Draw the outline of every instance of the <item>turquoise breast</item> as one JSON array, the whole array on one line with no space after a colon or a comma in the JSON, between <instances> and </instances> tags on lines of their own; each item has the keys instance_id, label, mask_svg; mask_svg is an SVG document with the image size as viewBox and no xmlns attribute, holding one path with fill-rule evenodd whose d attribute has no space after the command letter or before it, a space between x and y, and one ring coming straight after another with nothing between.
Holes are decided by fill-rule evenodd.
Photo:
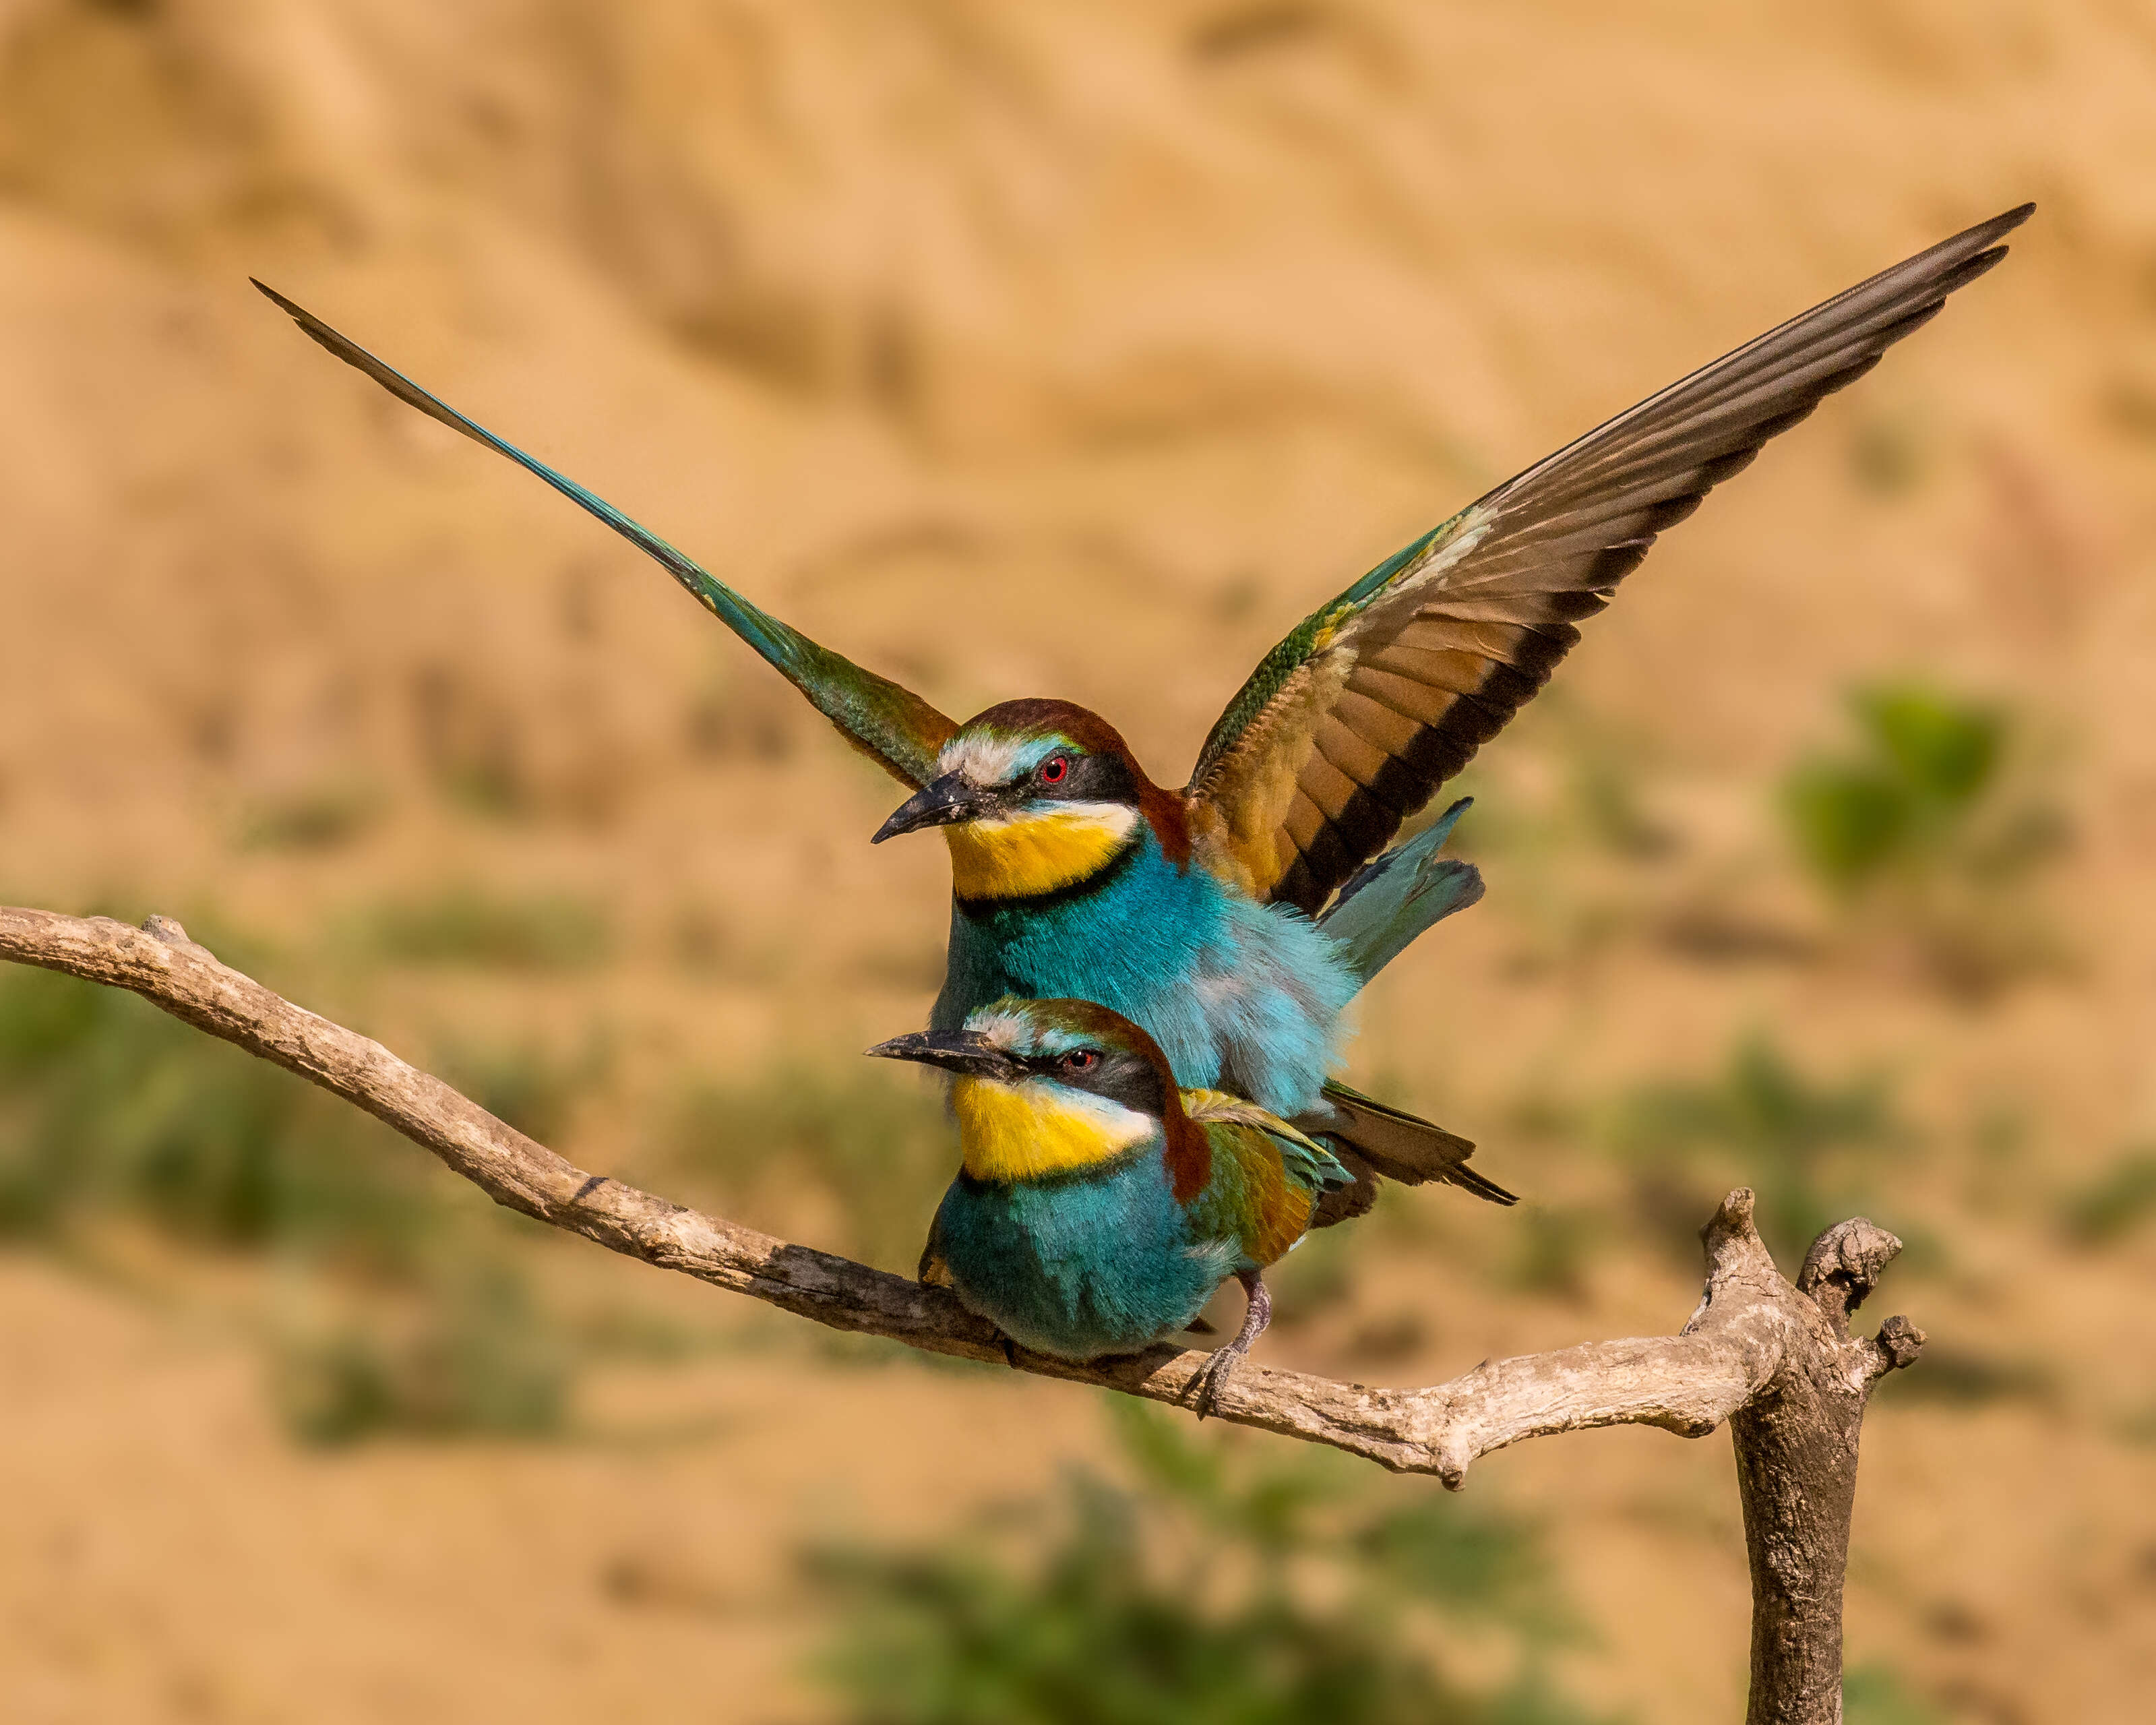
<instances>
[{"instance_id":1,"label":"turquoise breast","mask_svg":"<svg viewBox=\"0 0 2156 1725\"><path fill-rule=\"evenodd\" d=\"M1030 1350L1075 1361L1137 1350L1186 1327L1239 1260L1235 1249L1192 1242L1187 1217L1173 1199L1159 1142L1157 1139L1121 1161L1059 1179L993 1185L963 1175L947 1190L931 1234L962 1301Z\"/></svg>"},{"instance_id":2,"label":"turquoise breast","mask_svg":"<svg viewBox=\"0 0 2156 1725\"><path fill-rule=\"evenodd\" d=\"M930 1021L933 1029L957 1029L972 1010L1004 997L1088 999L1109 1007L1142 1026L1161 1045L1180 1086L1229 1088L1288 1118L1317 1106L1322 1086L1337 1059L1341 1014L1360 982L1331 940L1291 906L1260 905L1235 891L1201 866L1177 866L1147 828L1133 849L1091 880L1050 896L1017 901L954 902L947 977Z\"/></svg>"}]
</instances>

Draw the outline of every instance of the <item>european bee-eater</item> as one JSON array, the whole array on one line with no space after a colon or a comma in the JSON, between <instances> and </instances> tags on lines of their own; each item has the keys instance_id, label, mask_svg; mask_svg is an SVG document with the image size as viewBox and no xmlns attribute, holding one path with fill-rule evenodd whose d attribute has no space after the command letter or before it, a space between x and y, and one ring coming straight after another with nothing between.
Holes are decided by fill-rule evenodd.
<instances>
[{"instance_id":1,"label":"european bee-eater","mask_svg":"<svg viewBox=\"0 0 2156 1725\"><path fill-rule=\"evenodd\" d=\"M1137 1351L1186 1329L1230 1275L1240 1281L1249 1302L1240 1333L1215 1355L1200 1389L1201 1403L1266 1326L1270 1304L1261 1275L1317 1224L1324 1196L1349 1188L1354 1177L1318 1142L1249 1101L1210 1090L1178 1089L1167 1055L1145 1030L1103 1006L1081 1000L1005 999L970 1013L961 1028L901 1035L869 1053L932 1065L953 1074L950 1098L960 1132L963 1166L938 1206L919 1271L921 1281L951 1286L963 1303L1029 1350L1077 1361Z\"/></svg>"},{"instance_id":2,"label":"european bee-eater","mask_svg":"<svg viewBox=\"0 0 2156 1725\"><path fill-rule=\"evenodd\" d=\"M1004 995L1093 999L1137 1022L1160 1044L1182 1085L1227 1089L1335 1140L1357 1172L1487 1185L1463 1168L1466 1142L1327 1081L1338 1055L1342 1010L1371 970L1447 908L1448 894L1415 890L1428 850L1404 873L1389 847L1401 828L1540 685L1657 536L1830 393L1851 382L2005 254L1998 242L2030 213L2024 205L1897 265L1712 362L1534 465L1387 559L1306 620L1266 656L1214 726L1183 791L1156 785L1106 720L1063 701L1009 701L958 725L910 691L805 639L590 492L465 418L266 287L308 335L413 406L518 462L644 549L790 680L851 741L915 791L875 836L940 826L951 848L955 889L947 973L931 1028L952 1030L975 1009ZM1345 917L1358 927L1355 949L1332 932Z\"/></svg>"}]
</instances>

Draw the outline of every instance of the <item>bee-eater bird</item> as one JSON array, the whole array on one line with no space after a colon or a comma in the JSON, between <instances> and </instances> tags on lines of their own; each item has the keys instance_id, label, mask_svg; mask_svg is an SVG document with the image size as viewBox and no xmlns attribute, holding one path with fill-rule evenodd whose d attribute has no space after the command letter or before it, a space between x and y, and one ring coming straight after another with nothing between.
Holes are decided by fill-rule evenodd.
<instances>
[{"instance_id":1,"label":"bee-eater bird","mask_svg":"<svg viewBox=\"0 0 2156 1725\"><path fill-rule=\"evenodd\" d=\"M1327 1081L1342 1037L1342 1010L1373 969L1461 898L1460 890L1426 891L1435 848L1419 839L1388 852L1399 830L1538 688L1656 538L1830 393L1852 382L2005 254L1999 242L2031 213L2025 205L1933 247L1722 357L1532 466L1385 560L1317 611L1269 653L1215 724L1180 793L1154 783L1107 721L1065 701L1006 701L958 725L916 695L799 634L592 493L449 408L289 300L263 289L310 336L418 409L516 461L645 550L793 684L855 745L914 791L875 838L939 826L948 839L955 887L947 977L930 1024L952 1030L975 1009L1003 996L1090 999L1142 1025L1165 1052L1180 1084L1231 1091L1331 1139L1350 1167L1409 1181L1440 1178L1504 1198L1463 1167L1467 1142Z\"/></svg>"},{"instance_id":2,"label":"bee-eater bird","mask_svg":"<svg viewBox=\"0 0 2156 1725\"><path fill-rule=\"evenodd\" d=\"M1029 1350L1076 1361L1134 1352L1186 1329L1230 1275L1240 1281L1248 1301L1240 1332L1215 1354L1199 1387L1200 1408L1268 1323L1270 1303L1261 1275L1318 1224L1321 1201L1354 1178L1322 1144L1253 1102L1215 1091L1178 1087L1165 1053L1142 1028L1102 1006L1082 1000L1005 999L969 1013L962 1028L906 1034L868 1050L871 1055L918 1061L949 1071L963 1163L937 1209L920 1266L921 1280L952 1288L963 1304Z\"/></svg>"}]
</instances>

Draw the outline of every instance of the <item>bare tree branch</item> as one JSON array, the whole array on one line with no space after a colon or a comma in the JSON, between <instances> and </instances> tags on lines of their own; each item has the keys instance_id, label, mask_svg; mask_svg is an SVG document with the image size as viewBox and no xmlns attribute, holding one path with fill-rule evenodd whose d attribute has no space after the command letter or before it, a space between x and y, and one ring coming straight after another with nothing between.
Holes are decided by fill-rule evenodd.
<instances>
[{"instance_id":1,"label":"bare tree branch","mask_svg":"<svg viewBox=\"0 0 2156 1725\"><path fill-rule=\"evenodd\" d=\"M1876 1340L1851 1337L1847 1320L1901 1248L1894 1237L1861 1219L1837 1224L1814 1244L1794 1286L1777 1271L1753 1224L1752 1193L1731 1192L1703 1230L1707 1271L1702 1301L1677 1335L1604 1342L1482 1364L1450 1383L1418 1389L1368 1387L1243 1363L1219 1388L1219 1418L1338 1448L1396 1471L1431 1473L1455 1490L1479 1457L1528 1438L1606 1425L1640 1423L1697 1437L1732 1422L1755 1593L1750 1725L1827 1725L1840 1718L1840 1606L1862 1414L1871 1388L1887 1371L1913 1363L1924 1338L1905 1318L1889 1318ZM833 1327L889 1337L924 1350L992 1362L1171 1404L1187 1404L1209 1354L1168 1348L1084 1367L1007 1348L1000 1333L945 1292L695 1211L572 1165L367 1038L298 1007L219 962L169 919L152 916L140 930L115 921L0 906L0 957L136 992L167 1012L341 1096L424 1147L504 1205L626 1255L761 1300Z\"/></svg>"}]
</instances>

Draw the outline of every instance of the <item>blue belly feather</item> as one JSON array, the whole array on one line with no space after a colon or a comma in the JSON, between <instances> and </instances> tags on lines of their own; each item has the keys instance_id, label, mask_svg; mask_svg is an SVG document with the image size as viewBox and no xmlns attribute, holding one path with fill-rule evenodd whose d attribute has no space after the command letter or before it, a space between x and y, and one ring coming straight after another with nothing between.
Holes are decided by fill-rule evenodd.
<instances>
[{"instance_id":1,"label":"blue belly feather","mask_svg":"<svg viewBox=\"0 0 2156 1725\"><path fill-rule=\"evenodd\" d=\"M1157 1138L1118 1163L1051 1181L991 1185L962 1175L947 1191L932 1229L931 1250L942 1257L961 1301L1034 1352L1081 1360L1135 1351L1185 1327L1241 1260L1234 1245L1192 1241L1188 1216L1173 1198L1159 1142Z\"/></svg>"},{"instance_id":2,"label":"blue belly feather","mask_svg":"<svg viewBox=\"0 0 2156 1725\"><path fill-rule=\"evenodd\" d=\"M1004 997L1088 999L1109 1007L1142 1026L1162 1045L1180 1086L1228 1088L1286 1117L1317 1107L1345 1033L1339 1016L1361 983L1330 938L1292 906L1257 904L1197 865L1178 868L1147 829L1132 854L1110 867L1106 878L1056 896L1005 905L954 903L947 979L930 1019L932 1029L957 1029L972 1010Z\"/></svg>"}]
</instances>

